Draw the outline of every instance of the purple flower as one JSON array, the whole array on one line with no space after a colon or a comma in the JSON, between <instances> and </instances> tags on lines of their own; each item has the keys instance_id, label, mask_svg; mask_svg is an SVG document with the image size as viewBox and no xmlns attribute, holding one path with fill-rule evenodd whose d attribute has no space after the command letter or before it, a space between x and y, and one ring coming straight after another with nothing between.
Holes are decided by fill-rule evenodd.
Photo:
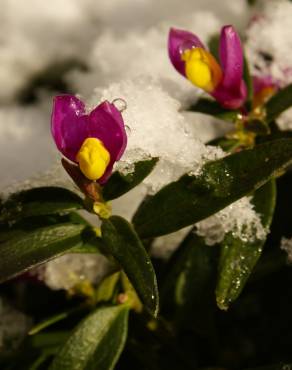
<instances>
[{"instance_id":1,"label":"purple flower","mask_svg":"<svg viewBox=\"0 0 292 370\"><path fill-rule=\"evenodd\" d=\"M103 102L95 108L88 114L85 113L85 107L84 103L73 95L61 95L54 98L51 122L51 131L57 147L60 152L68 159L78 164L83 174L90 180L97 180L101 184L105 183L111 174L114 163L120 159L126 147L127 142L127 138L123 120L121 114L115 106L107 101Z\"/></svg>"},{"instance_id":2,"label":"purple flower","mask_svg":"<svg viewBox=\"0 0 292 370\"><path fill-rule=\"evenodd\" d=\"M169 33L168 45L169 57L176 70L194 84L207 92L211 95L224 107L230 109L236 109L241 107L245 101L247 96L247 91L245 83L243 80L243 52L239 36L231 25L222 27L220 38L219 52L220 60L220 65L212 54L205 48L203 44L197 36L189 32L172 28Z\"/></svg>"}]
</instances>

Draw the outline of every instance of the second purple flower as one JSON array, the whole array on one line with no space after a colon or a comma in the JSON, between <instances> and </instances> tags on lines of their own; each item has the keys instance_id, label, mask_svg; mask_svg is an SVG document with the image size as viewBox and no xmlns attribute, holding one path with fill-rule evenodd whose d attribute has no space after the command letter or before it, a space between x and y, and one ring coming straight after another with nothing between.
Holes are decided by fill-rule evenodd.
<instances>
[{"instance_id":1,"label":"second purple flower","mask_svg":"<svg viewBox=\"0 0 292 370\"><path fill-rule=\"evenodd\" d=\"M247 95L247 91L245 83L243 79L243 52L239 36L233 27L229 25L223 27L221 31L219 49L220 65L215 58L205 47L197 36L187 31L172 28L169 33L168 45L169 57L176 70L196 86L201 88L212 96L224 107L230 109L236 109L241 107L245 102Z\"/></svg>"}]
</instances>

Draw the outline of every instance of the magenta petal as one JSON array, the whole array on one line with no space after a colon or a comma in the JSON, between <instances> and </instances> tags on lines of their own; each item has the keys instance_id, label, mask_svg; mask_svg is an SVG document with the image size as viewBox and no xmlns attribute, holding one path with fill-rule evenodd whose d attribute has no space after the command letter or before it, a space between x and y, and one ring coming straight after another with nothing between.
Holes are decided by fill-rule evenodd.
<instances>
[{"instance_id":1,"label":"magenta petal","mask_svg":"<svg viewBox=\"0 0 292 370\"><path fill-rule=\"evenodd\" d=\"M243 52L239 36L235 30L231 25L223 27L221 31L220 40L220 45L219 49L221 66L223 71L223 79L221 85L226 89L230 89L235 91L240 88L243 72Z\"/></svg>"},{"instance_id":2,"label":"magenta petal","mask_svg":"<svg viewBox=\"0 0 292 370\"><path fill-rule=\"evenodd\" d=\"M76 156L83 142L87 136L87 124L86 126L87 117L84 115L85 109L84 103L74 96L72 95L62 95L54 97L51 121L51 128L52 134L58 149L64 156L72 161L76 161Z\"/></svg>"},{"instance_id":3,"label":"magenta petal","mask_svg":"<svg viewBox=\"0 0 292 370\"><path fill-rule=\"evenodd\" d=\"M242 80L239 87L237 91L235 92L231 90L225 89L220 85L219 86L212 94L212 95L224 108L229 109L237 109L241 107L244 103L247 97L247 88L245 82Z\"/></svg>"},{"instance_id":4,"label":"magenta petal","mask_svg":"<svg viewBox=\"0 0 292 370\"><path fill-rule=\"evenodd\" d=\"M89 114L88 121L88 135L91 137L95 137L101 140L106 148L110 154L110 162L104 175L99 181L101 183L105 182L110 175L115 161L119 160L123 153L126 147L127 143L127 137L123 120L121 114L114 105L106 101L97 107Z\"/></svg>"},{"instance_id":5,"label":"magenta petal","mask_svg":"<svg viewBox=\"0 0 292 370\"><path fill-rule=\"evenodd\" d=\"M185 76L185 63L181 59L181 55L184 50L193 48L194 47L199 47L204 48L204 46L198 37L192 33L187 31L171 28L169 32L168 43L168 49L169 57L172 63L178 72L184 76Z\"/></svg>"},{"instance_id":6,"label":"magenta petal","mask_svg":"<svg viewBox=\"0 0 292 370\"><path fill-rule=\"evenodd\" d=\"M107 100L98 106L100 107L110 114L115 120L119 128L121 135L122 141L121 139L121 144L120 149L115 160L118 161L121 157L125 150L127 143L127 137L125 129L125 125L120 111L118 110L114 104L110 103Z\"/></svg>"}]
</instances>

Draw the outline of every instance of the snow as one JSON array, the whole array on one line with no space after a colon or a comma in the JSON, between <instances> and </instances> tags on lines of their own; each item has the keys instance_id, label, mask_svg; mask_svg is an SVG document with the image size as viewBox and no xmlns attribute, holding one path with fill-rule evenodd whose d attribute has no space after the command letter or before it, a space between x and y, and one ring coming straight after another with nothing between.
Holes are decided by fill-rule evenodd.
<instances>
[{"instance_id":1,"label":"snow","mask_svg":"<svg viewBox=\"0 0 292 370\"><path fill-rule=\"evenodd\" d=\"M159 161L153 171L143 182L148 188L150 193L154 193L168 183L176 180L185 173L190 172L199 174L202 167L206 161L221 157L225 154L218 148L206 146L192 134L188 123L179 111L180 103L163 90L161 86L148 77L144 76L133 80L126 80L120 83L114 83L104 90L97 90L92 99L93 103L99 100L107 100L112 101L117 98L121 98L127 102L127 109L123 111L123 117L129 133L127 148L121 160L117 164L116 169L127 173L135 162L149 158L159 157Z\"/></svg>"},{"instance_id":2,"label":"snow","mask_svg":"<svg viewBox=\"0 0 292 370\"><path fill-rule=\"evenodd\" d=\"M254 18L246 32L247 39L245 44L247 55L251 65L253 74L258 75L270 75L283 86L292 82L291 56L292 42L291 21L292 3L288 0L271 0L262 2L263 6L259 12Z\"/></svg>"},{"instance_id":3,"label":"snow","mask_svg":"<svg viewBox=\"0 0 292 370\"><path fill-rule=\"evenodd\" d=\"M291 17L292 11L292 2L288 0L272 0L268 1L262 1L257 15L255 15L246 33L247 38L245 46L247 55L251 66L251 70L254 75L262 76L271 75L279 84L282 87L292 83L292 60L291 56L292 44ZM292 109L288 109L278 118L277 123L281 130L292 130Z\"/></svg>"},{"instance_id":4,"label":"snow","mask_svg":"<svg viewBox=\"0 0 292 370\"><path fill-rule=\"evenodd\" d=\"M265 239L268 231L263 226L261 222L260 217L255 211L250 201L251 197L243 197L215 214L196 224L196 233L205 239L205 243L210 246L221 242L226 234L231 232L234 237L240 239L244 242L251 242Z\"/></svg>"}]
</instances>

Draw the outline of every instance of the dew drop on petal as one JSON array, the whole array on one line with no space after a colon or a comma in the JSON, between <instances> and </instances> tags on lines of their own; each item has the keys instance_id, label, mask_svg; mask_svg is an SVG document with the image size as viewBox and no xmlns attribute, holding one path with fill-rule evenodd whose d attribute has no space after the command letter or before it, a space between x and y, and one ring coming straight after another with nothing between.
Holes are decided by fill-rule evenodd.
<instances>
[{"instance_id":1,"label":"dew drop on petal","mask_svg":"<svg viewBox=\"0 0 292 370\"><path fill-rule=\"evenodd\" d=\"M126 125L125 124L125 128L127 136L130 136L131 134L131 130L130 126Z\"/></svg>"},{"instance_id":2,"label":"dew drop on petal","mask_svg":"<svg viewBox=\"0 0 292 370\"><path fill-rule=\"evenodd\" d=\"M127 104L125 100L121 98L117 98L112 101L112 102L119 111L122 112L127 109Z\"/></svg>"}]
</instances>

